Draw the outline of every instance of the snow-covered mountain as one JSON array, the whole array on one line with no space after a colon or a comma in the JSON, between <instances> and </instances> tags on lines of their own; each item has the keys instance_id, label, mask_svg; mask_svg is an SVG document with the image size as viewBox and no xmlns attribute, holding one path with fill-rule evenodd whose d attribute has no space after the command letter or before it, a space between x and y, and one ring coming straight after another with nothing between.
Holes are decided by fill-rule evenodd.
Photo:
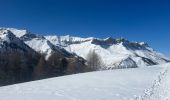
<instances>
[{"instance_id":1,"label":"snow-covered mountain","mask_svg":"<svg viewBox=\"0 0 170 100\"><path fill-rule=\"evenodd\" d=\"M55 45L43 36L42 35L34 34L26 30L19 29L13 28L0 28L0 34L1 32L0 37L1 41L9 42L11 44L16 44L14 45L21 49L28 50L26 49L31 49L33 53L34 52L35 52L45 55L46 59L47 60L52 54L56 53L63 57L68 58L68 60L73 60L73 62L78 62L76 61L83 63L85 62L83 58L76 55L76 54L66 51L65 49L58 45ZM67 38L66 36L65 38ZM1 48L0 50L2 50Z\"/></svg>"},{"instance_id":2,"label":"snow-covered mountain","mask_svg":"<svg viewBox=\"0 0 170 100\"><path fill-rule=\"evenodd\" d=\"M36 34L34 34L26 30L21 30L13 28L1 28L1 30L8 31L12 33L31 48L40 53L46 55L46 60L53 52L57 52L63 55L68 57L70 56L72 57L77 55L87 60L88 60L89 52L94 51L100 58L100 60L102 64L102 68L105 69L123 68L134 67L146 66L159 64L169 62L170 60L169 58L151 48L147 43L141 42L132 42L122 38L115 39L111 37L105 39L101 39L92 37L87 38L75 37L67 35L68 36L44 36Z\"/></svg>"},{"instance_id":3,"label":"snow-covered mountain","mask_svg":"<svg viewBox=\"0 0 170 100\"><path fill-rule=\"evenodd\" d=\"M73 37L68 35L69 36L46 36L46 40L47 39L52 43L55 45L60 45L68 51L76 54L84 58L85 59L87 59L90 51L94 51L98 54L102 61L104 66L106 69L119 68L135 67L136 66L140 67L141 66L146 66L159 64L169 62L170 60L167 56L166 58L163 54L157 52L150 47L149 46L147 43L141 42L132 42L125 39L124 38L114 39L111 37L105 39L93 38L92 37L88 38Z\"/></svg>"},{"instance_id":4,"label":"snow-covered mountain","mask_svg":"<svg viewBox=\"0 0 170 100\"><path fill-rule=\"evenodd\" d=\"M46 55L47 60L48 58L52 53L56 52L68 57L68 56L72 55L64 49L58 46L53 44L48 40L42 36L34 34L28 33L20 37L20 39L24 41L25 43L36 51L45 55Z\"/></svg>"},{"instance_id":5,"label":"snow-covered mountain","mask_svg":"<svg viewBox=\"0 0 170 100\"><path fill-rule=\"evenodd\" d=\"M33 34L30 32L26 30L21 30L13 28L0 28L0 30L5 31L6 31L10 32L13 36L17 37L19 41L22 41L20 42L16 42L19 44L19 43L23 42L31 48L35 50L35 51L40 53L46 55L47 60L48 58L52 53L56 52L63 55L68 57L69 56L73 56L73 55L64 49L59 46L53 44L43 36L35 34Z\"/></svg>"},{"instance_id":6,"label":"snow-covered mountain","mask_svg":"<svg viewBox=\"0 0 170 100\"><path fill-rule=\"evenodd\" d=\"M20 30L12 28L0 28L0 86L29 81L46 78L55 77L63 75L77 73L83 72L87 71L85 70L87 66L85 64L86 61L81 57L80 57L75 54L70 53L64 49L58 46L53 45L52 43L42 36L33 34L25 30Z\"/></svg>"},{"instance_id":7,"label":"snow-covered mountain","mask_svg":"<svg viewBox=\"0 0 170 100\"><path fill-rule=\"evenodd\" d=\"M34 50L32 49L21 40L13 34L10 30L5 30L7 29L0 28L0 51L3 52L12 51L16 50L22 52L34 52Z\"/></svg>"}]
</instances>

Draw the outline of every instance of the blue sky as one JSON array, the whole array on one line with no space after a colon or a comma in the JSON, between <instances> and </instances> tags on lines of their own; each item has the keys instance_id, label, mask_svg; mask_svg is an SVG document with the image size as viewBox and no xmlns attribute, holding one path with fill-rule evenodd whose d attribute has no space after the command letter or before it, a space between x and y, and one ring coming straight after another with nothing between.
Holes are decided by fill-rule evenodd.
<instances>
[{"instance_id":1,"label":"blue sky","mask_svg":"<svg viewBox=\"0 0 170 100\"><path fill-rule=\"evenodd\" d=\"M100 37L102 38L111 36L114 37L124 37L130 40L135 41L145 41L149 43L153 48L165 54L170 56L170 51L169 53L170 47L169 45L170 41L170 0L1 0L0 5L1 3L0 10L0 27L11 27L18 28L27 29L34 33L51 34L64 35L68 34L76 36L88 37L89 36Z\"/></svg>"}]
</instances>

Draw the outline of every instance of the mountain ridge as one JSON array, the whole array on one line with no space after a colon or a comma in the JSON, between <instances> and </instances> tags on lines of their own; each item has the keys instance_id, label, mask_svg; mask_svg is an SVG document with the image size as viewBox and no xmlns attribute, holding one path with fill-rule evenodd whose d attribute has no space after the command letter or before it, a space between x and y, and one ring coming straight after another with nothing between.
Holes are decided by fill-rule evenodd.
<instances>
[{"instance_id":1,"label":"mountain ridge","mask_svg":"<svg viewBox=\"0 0 170 100\"><path fill-rule=\"evenodd\" d=\"M92 37L84 38L71 36L69 35L64 36L50 35L45 35L45 36L32 33L25 30L21 30L13 28L6 28L6 30L12 30L15 35L23 41L30 47L36 51L46 55L47 60L48 58L52 52L57 50L60 52L65 52L69 54L69 53L74 55L75 54L85 59L86 60L88 60L87 57L90 51L93 51L99 55L100 59L103 64L101 65L105 68L103 69L125 68L127 68L126 64L131 66L128 67L135 67L137 64L137 67L144 66L154 65L169 62L170 60L169 58L151 48L147 43L143 42L132 42L124 38L114 38L110 37L103 39ZM121 65L123 62L123 66Z\"/></svg>"},{"instance_id":2,"label":"mountain ridge","mask_svg":"<svg viewBox=\"0 0 170 100\"><path fill-rule=\"evenodd\" d=\"M56 45L60 43L61 44L65 44L63 48L65 48L67 51L75 53L80 56L87 60L88 52L91 52L89 51L93 50L98 53L102 60L108 64L105 65L108 66L112 66L107 68L108 69L113 68L114 70L115 66L117 69L117 65L116 67L115 64L118 63L120 64L122 60L123 63L126 58L131 58L131 59L127 64L131 61L131 66L129 67L133 67L136 65L132 63L134 61L139 66L137 67L143 66L154 65L162 63L169 62L170 61L169 58L164 56L164 55L157 52L148 45L147 43L143 42L132 42L124 38L119 38L115 39L111 37L105 38L106 39L92 38L79 38L70 36L69 38L67 35L67 39L63 40L62 37L58 36L46 36L46 38L54 44ZM107 63L108 61L110 63ZM106 60L103 59L108 59ZM114 61L109 61L112 60Z\"/></svg>"}]
</instances>

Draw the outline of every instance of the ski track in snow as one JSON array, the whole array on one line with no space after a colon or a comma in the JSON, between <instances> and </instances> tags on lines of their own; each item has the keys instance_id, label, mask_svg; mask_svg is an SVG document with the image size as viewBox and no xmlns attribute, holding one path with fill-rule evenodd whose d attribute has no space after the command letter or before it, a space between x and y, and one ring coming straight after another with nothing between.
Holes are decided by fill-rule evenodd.
<instances>
[{"instance_id":1,"label":"ski track in snow","mask_svg":"<svg viewBox=\"0 0 170 100\"><path fill-rule=\"evenodd\" d=\"M170 100L170 66L167 66L164 72L160 72L160 74L157 79L158 80L155 80L153 85L149 89L145 90L144 95L137 97L136 100Z\"/></svg>"}]
</instances>

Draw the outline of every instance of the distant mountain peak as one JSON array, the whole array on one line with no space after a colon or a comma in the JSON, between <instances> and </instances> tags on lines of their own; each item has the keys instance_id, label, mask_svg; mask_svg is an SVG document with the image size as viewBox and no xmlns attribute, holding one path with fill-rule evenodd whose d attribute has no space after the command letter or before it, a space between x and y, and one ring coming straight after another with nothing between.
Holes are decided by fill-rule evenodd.
<instances>
[{"instance_id":1,"label":"distant mountain peak","mask_svg":"<svg viewBox=\"0 0 170 100\"><path fill-rule=\"evenodd\" d=\"M14 50L25 52L30 52L28 51L33 52L34 52L33 49L32 49L21 40L17 37L15 36L17 35L12 34L14 33L10 31L12 30L4 29L1 28L0 31L0 51L4 52L5 51L14 51L12 50L16 51Z\"/></svg>"},{"instance_id":2,"label":"distant mountain peak","mask_svg":"<svg viewBox=\"0 0 170 100\"><path fill-rule=\"evenodd\" d=\"M20 29L12 28L0 28L0 30L6 30L11 31L14 35L15 33L15 36L20 38L21 37L26 34L29 34L30 32L24 29Z\"/></svg>"},{"instance_id":3,"label":"distant mountain peak","mask_svg":"<svg viewBox=\"0 0 170 100\"><path fill-rule=\"evenodd\" d=\"M0 30L0 36L1 40L3 40L10 43L10 42L15 41L15 42L18 41L18 40L14 34L9 30Z\"/></svg>"}]
</instances>

